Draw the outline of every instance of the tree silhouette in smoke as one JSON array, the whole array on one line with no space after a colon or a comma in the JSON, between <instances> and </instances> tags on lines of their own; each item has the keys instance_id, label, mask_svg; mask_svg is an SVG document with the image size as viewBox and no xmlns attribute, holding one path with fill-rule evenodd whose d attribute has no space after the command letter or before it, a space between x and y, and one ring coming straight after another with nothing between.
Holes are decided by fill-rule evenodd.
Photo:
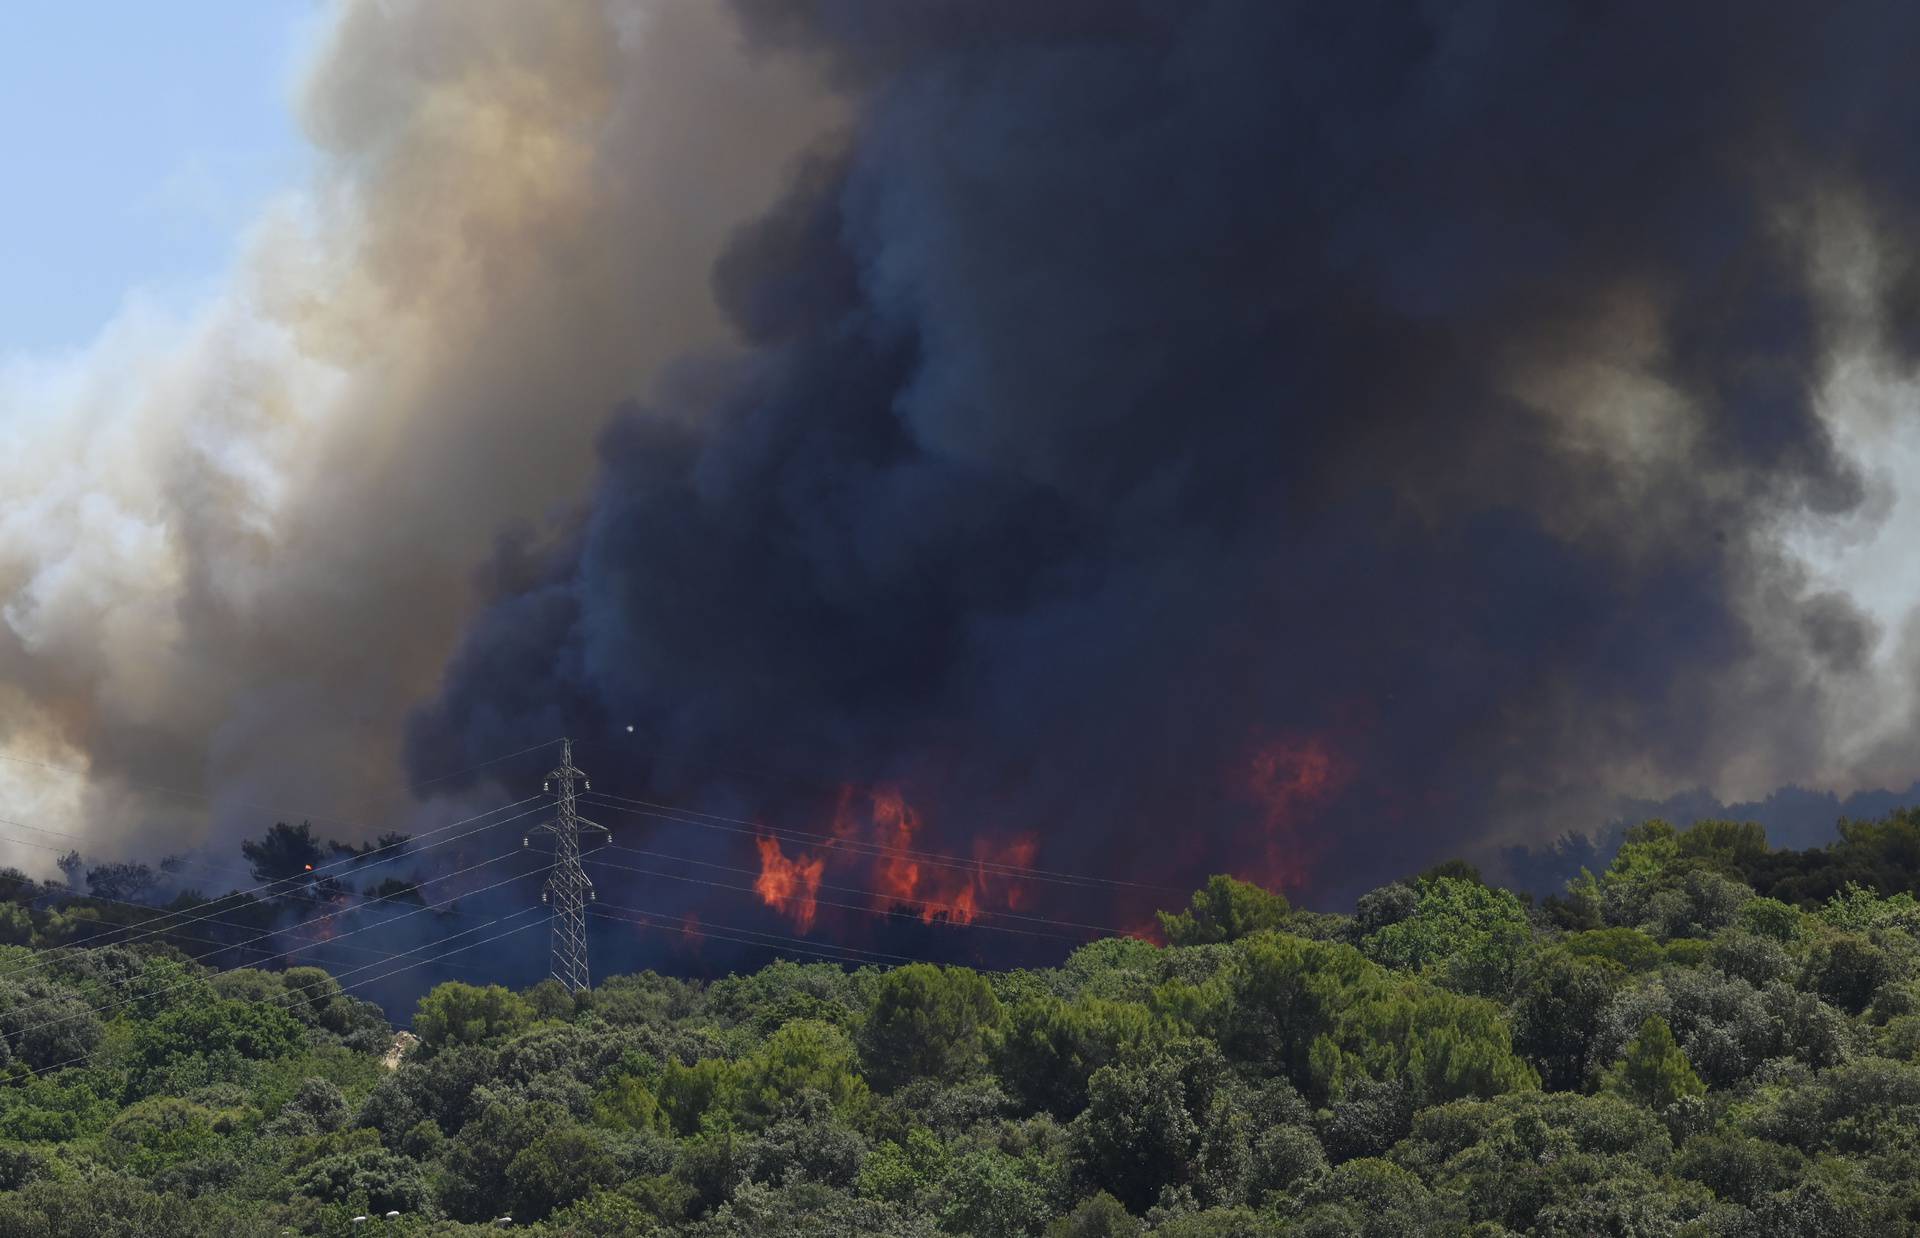
<instances>
[{"instance_id":1,"label":"tree silhouette in smoke","mask_svg":"<svg viewBox=\"0 0 1920 1238\"><path fill-rule=\"evenodd\" d=\"M322 842L315 837L310 822L303 821L296 827L277 821L261 838L242 841L241 850L256 880L269 883L291 880L311 871L324 860L326 852Z\"/></svg>"}]
</instances>

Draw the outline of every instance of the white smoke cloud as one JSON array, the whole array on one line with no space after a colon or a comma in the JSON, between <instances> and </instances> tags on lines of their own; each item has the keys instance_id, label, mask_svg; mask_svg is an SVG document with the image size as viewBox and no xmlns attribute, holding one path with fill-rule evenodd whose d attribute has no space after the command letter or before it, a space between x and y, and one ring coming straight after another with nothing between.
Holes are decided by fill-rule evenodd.
<instances>
[{"instance_id":1,"label":"white smoke cloud","mask_svg":"<svg viewBox=\"0 0 1920 1238\"><path fill-rule=\"evenodd\" d=\"M1813 397L1839 449L1866 480L1868 502L1837 517L1789 519L1777 534L1805 575L1807 592L1842 598L1872 622L1872 633L1858 664L1832 694L1824 764L1806 773L1808 783L1842 793L1881 786L1904 787L1920 775L1920 562L1913 550L1920 542L1920 370L1889 335L1892 277L1904 267L1906 244L1859 197L1829 190L1795 213L1792 223L1803 239L1827 344L1826 360Z\"/></svg>"},{"instance_id":2,"label":"white smoke cloud","mask_svg":"<svg viewBox=\"0 0 1920 1238\"><path fill-rule=\"evenodd\" d=\"M142 855L261 829L256 800L305 806L399 804L398 734L407 709L429 690L470 606L469 575L501 528L546 519L584 486L597 430L619 401L640 397L668 359L726 345L706 280L729 232L774 196L798 154L841 118L800 69L751 60L720 5L491 0L453 5L357 0L337 7L314 56L301 107L319 171L252 226L221 293L184 315L134 298L85 350L0 364L0 756L90 767L88 784L32 765L0 762L0 806L83 836L101 856ZM210 794L220 809L144 790L150 783ZM44 872L48 855L0 846L0 859Z\"/></svg>"}]
</instances>

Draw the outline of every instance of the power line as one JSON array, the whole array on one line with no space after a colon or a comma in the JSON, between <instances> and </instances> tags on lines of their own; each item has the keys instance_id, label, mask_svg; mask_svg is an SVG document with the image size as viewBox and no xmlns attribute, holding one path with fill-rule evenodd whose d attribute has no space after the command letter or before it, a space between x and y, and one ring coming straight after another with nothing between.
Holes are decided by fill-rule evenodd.
<instances>
[{"instance_id":1,"label":"power line","mask_svg":"<svg viewBox=\"0 0 1920 1238\"><path fill-rule=\"evenodd\" d=\"M39 887L45 897L112 902L156 912L146 923L168 916L203 908L250 893L250 891L236 891L221 895L206 895L187 887L183 888L177 898L189 893L200 894L203 901L190 908L170 909L154 903L141 903L115 898L95 892L90 889L84 891L51 883L19 874L18 879L25 884ZM342 906L336 899L323 897L293 890L282 890L267 895L267 899L291 899L319 905L335 907L345 910L354 910L356 905ZM190 864L212 871L247 876L251 879L253 875L250 871L233 866L219 866L204 861L186 860L182 859L182 863ZM0 824L52 834L61 835L65 832L0 816ZM0 834L0 840L45 850L61 850L47 844ZM448 826L416 836L410 836L407 841L411 843L446 829L489 815L484 813L452 823ZM316 875L319 870L313 872L305 872L276 880L281 884L311 879ZM356 855L343 857L338 863L353 865L359 863L366 855ZM535 809L493 824L503 824L539 810ZM499 812L528 801L525 799L490 811ZM442 844L434 843L417 849L422 852L433 849ZM128 861L119 861L108 859L100 862L132 864L136 862ZM398 859L413 855L413 850L402 851ZM358 893L346 887L341 888L347 893ZM377 861L375 863L390 863L390 859ZM117 928L133 926L113 926ZM102 944L120 944L118 943L98 943ZM257 890L265 887L253 887ZM538 797L526 797L532 799Z\"/></svg>"},{"instance_id":2,"label":"power line","mask_svg":"<svg viewBox=\"0 0 1920 1238\"><path fill-rule=\"evenodd\" d=\"M50 893L63 894L68 897L99 899L106 901L122 901L92 892L91 888L85 891L68 888L63 890L22 874L22 880L47 888ZM178 858L179 863L216 872L254 877L250 871L231 866L216 865L203 861ZM0 816L0 825L73 838L81 836ZM0 834L0 840L47 851L60 852L71 850L32 840ZM333 900L286 890L271 897L290 898L310 902L329 903ZM141 862L104 859L97 863L137 865ZM129 904L149 910L156 910L155 904ZM282 881L299 880L309 874L302 874ZM162 867L159 872L172 876L171 870Z\"/></svg>"},{"instance_id":3,"label":"power line","mask_svg":"<svg viewBox=\"0 0 1920 1238\"><path fill-rule=\"evenodd\" d=\"M974 859L867 840L848 839L812 831L766 825L752 820L684 809L674 805L616 795L605 791L592 793L593 801L616 811L739 834L763 835L822 847L828 850L839 849L874 855L899 855L936 866L993 872L1022 879L1077 886L1115 886L1185 894L1186 890L1175 887L1037 867L1000 860Z\"/></svg>"},{"instance_id":4,"label":"power line","mask_svg":"<svg viewBox=\"0 0 1920 1238\"><path fill-rule=\"evenodd\" d=\"M397 953L386 953L374 962L331 975L343 993L417 967L444 963L447 958L535 927L536 923L529 923L433 959L420 960L353 984L339 983L343 978L488 928L532 913L538 909L529 907L505 916L496 917L476 927ZM728 932L717 932L670 922L656 913L637 908L596 905L592 910L616 921L652 927L664 927L683 934L729 941L741 944L768 946L776 942L799 943L798 939L725 925L711 926ZM883 967L891 965L877 960L888 959L903 962L916 961L915 957L852 947L827 946L819 948L804 942L791 951L833 961ZM155 990L90 1010L96 1014L139 1000L149 998L239 969L239 964ZM45 1073L92 1059L102 1051L97 1050L38 1069L34 1073ZM34 1024L19 1030L20 1035L66 1021L79 1015L71 1015ZM303 1000L310 1003L332 995L315 994ZM481 889L490 889L518 878L510 878ZM625 915L645 916L645 921L628 920ZM755 937L773 939L769 941L755 941Z\"/></svg>"},{"instance_id":5,"label":"power line","mask_svg":"<svg viewBox=\"0 0 1920 1238\"><path fill-rule=\"evenodd\" d=\"M341 986L343 991L354 989L386 979L419 966L433 966L444 965L446 959L539 926L539 921L533 920L509 931L497 934L435 958L416 962L349 985ZM500 918L494 922L504 922L532 912L536 909L529 907Z\"/></svg>"},{"instance_id":6,"label":"power line","mask_svg":"<svg viewBox=\"0 0 1920 1238\"><path fill-rule=\"evenodd\" d=\"M807 947L818 947L855 955L866 955L903 962L919 961L917 957L858 947L821 943L807 939L703 920L698 921L700 930L713 929L725 933L731 933L769 939L766 944L790 944ZM624 912L669 922L664 927L685 927L682 919L669 914L643 909L597 902L592 910Z\"/></svg>"},{"instance_id":7,"label":"power line","mask_svg":"<svg viewBox=\"0 0 1920 1238\"><path fill-rule=\"evenodd\" d=\"M98 894L80 895L41 883L29 881L29 884L42 886L47 896L111 903L143 910L152 910L150 905ZM170 940L174 938L227 948L242 948L232 943L170 930L161 930ZM101 946L119 945L124 943L90 941L48 948L88 950ZM206 922L214 926L253 931L258 926L211 919ZM320 949L332 947L333 942L312 942L305 948ZM362 947L342 946L338 949L353 952L366 952ZM349 912L358 908L346 907L341 912ZM111 930L119 926L107 925ZM256 950L260 947L245 947Z\"/></svg>"},{"instance_id":8,"label":"power line","mask_svg":"<svg viewBox=\"0 0 1920 1238\"><path fill-rule=\"evenodd\" d=\"M556 818L533 828L554 835L555 855L550 878L542 894L542 901L552 904L552 976L574 993L590 987L584 904L594 897L592 885L580 863L580 834L592 829L611 835L607 828L578 815L574 787L576 777L591 787L583 772L572 765L572 740L562 738L561 764L548 775L548 785L559 783Z\"/></svg>"},{"instance_id":9,"label":"power line","mask_svg":"<svg viewBox=\"0 0 1920 1238\"><path fill-rule=\"evenodd\" d=\"M190 867L208 872L244 877L251 881L258 881L257 875L250 869L234 865L224 865L180 855L168 856L157 864L150 865L143 861L116 859L109 857L79 855L93 865L105 864L147 868L151 872L170 878L176 878L175 867ZM408 845L437 831L430 831L425 834L408 836L403 840L364 852L339 844L333 844L334 852L341 857L333 863L354 867L365 862L378 851L394 847L402 848L398 856L372 861L376 864L387 863L410 854ZM0 817L0 824L84 842L88 841L84 836L6 817ZM76 850L0 834L0 840L44 850L59 852ZM282 891L270 897L326 902L330 900L291 891ZM314 873L305 872L277 880L281 882L301 881L312 877ZM100 897L91 893L72 890L76 897ZM186 881L175 881L186 890Z\"/></svg>"},{"instance_id":10,"label":"power line","mask_svg":"<svg viewBox=\"0 0 1920 1238\"><path fill-rule=\"evenodd\" d=\"M815 897L815 905L841 908L886 919L917 919L929 925L957 929L972 929L1064 941L1078 944L1088 940L1083 937L1019 928L1007 925L965 922L952 919L929 919L899 908L877 908ZM678 874L617 864L593 857L592 862L616 870L727 890L760 898L759 892L752 888ZM1121 930L1103 929L1099 931L1115 935L1124 935Z\"/></svg>"},{"instance_id":11,"label":"power line","mask_svg":"<svg viewBox=\"0 0 1920 1238\"><path fill-rule=\"evenodd\" d=\"M132 995L99 1007L91 1007L87 1010L36 1023L16 1030L15 1034L22 1036L29 1032L60 1024L87 1014L96 1015L138 1001L146 1000L193 984L244 966L253 966L298 952L297 948L292 951L285 951L250 964L241 963L214 970L209 976L195 976L145 993ZM373 925L369 925L340 934L342 938L379 928L387 928L401 920L436 909L434 905L429 904ZM451 903L459 898L472 896L521 879L532 874L521 873L455 896L444 901ZM432 880L441 881L494 863L520 853L515 850ZM56 999L43 999L15 1009L20 1010L31 1009ZM261 936L271 936L283 930L276 930Z\"/></svg>"},{"instance_id":12,"label":"power line","mask_svg":"<svg viewBox=\"0 0 1920 1238\"><path fill-rule=\"evenodd\" d=\"M377 982L418 966L438 964L453 956L507 937L524 930L536 926L538 922L534 921L523 925L518 928L501 933L432 959L419 960L413 963L350 985L339 985L340 991L344 992ZM390 955L380 962L389 962L447 942L502 922L511 920L529 914L535 908L525 908L520 911L496 918L483 925L404 951ZM66 1060L33 1070L34 1075L45 1074L90 1060L105 1050L97 1048L86 1053ZM193 978L193 980L209 980L215 975L236 969L230 968L213 972L210 976ZM340 974L349 975L381 964L375 963ZM310 1003L319 998L317 994L305 999ZM57 1020L34 1026L38 1027L51 1026ZM291 1010L295 1006L289 1005L282 1008ZM22 1031L29 1031L35 1029L29 1028ZM338 984L338 975L334 979Z\"/></svg>"},{"instance_id":13,"label":"power line","mask_svg":"<svg viewBox=\"0 0 1920 1238\"><path fill-rule=\"evenodd\" d=\"M860 966L890 967L898 964L862 957L830 945L817 945L812 947L778 946L774 943L676 923L666 917L636 920L616 913L619 909L596 905L589 911L602 919L644 927L657 927L689 936L724 941L767 949L779 949L785 953L804 955L827 961ZM904 956L896 956L910 962L919 960Z\"/></svg>"},{"instance_id":14,"label":"power line","mask_svg":"<svg viewBox=\"0 0 1920 1238\"><path fill-rule=\"evenodd\" d=\"M834 883L822 883L818 888L833 891L855 894L862 894L900 904L917 906L933 911L944 911L951 913L964 910L968 914L975 916L987 916L1005 919L1012 919L1074 928L1103 933L1119 933L1124 931L1105 926L1064 920L1052 917L1035 916L1010 910L1002 911L984 908L962 908L955 904L935 900L881 893L861 886L853 886ZM751 876L757 876L760 870L699 859L668 852L655 851L647 849L628 847L616 844L609 844L607 849L657 859L662 859ZM501 824L529 815L530 813L522 813L493 824ZM955 867L970 870L976 867L971 863L951 865ZM596 800L609 798L605 792L592 792ZM617 811L631 812L636 810L622 808L617 805L607 805ZM340 864L353 863L356 857L348 857L335 863ZM604 831L604 827L592 822L584 822L590 828L597 828ZM534 798L530 797L504 807L510 808ZM237 894L221 896L221 901L237 897ZM845 907L849 905L831 902L825 905ZM626 871L645 873L651 870L627 869ZM418 850L429 850L441 844L433 844ZM649 813L642 813L638 815L657 816L661 814ZM29 845L41 845L22 840L17 840ZM750 832L743 829L729 832L742 833ZM312 900L330 904L333 900L320 900ZM741 889L734 886L723 886L720 888ZM181 914L176 912L169 912L164 915ZM291 895L281 894L276 897L286 897ZM689 822L689 824L704 824L700 822ZM589 884L587 897L591 897ZM536 829L546 829L551 827L543 826ZM453 825L465 824L464 820ZM0 822L6 822L6 818L0 818ZM282 879L283 880L298 880L298 878ZM464 819L473 821L478 817ZM24 828L39 828L29 825ZM102 944L117 944L115 943L98 943ZM503 809L493 811L504 811Z\"/></svg>"},{"instance_id":15,"label":"power line","mask_svg":"<svg viewBox=\"0 0 1920 1238\"><path fill-rule=\"evenodd\" d=\"M557 817L537 828L554 833L558 844L544 900L553 906L553 975L574 992L591 986L586 959L585 903L594 895L580 858L579 835L587 830L605 828L578 815L579 799L633 815L737 834L746 834L879 859L901 857L922 864L1011 880L1029 880L1073 887L1115 887L1172 891L1174 887L988 859L969 858L906 846L771 826L759 822L605 792L576 795L573 780L586 778L573 764L570 739L548 740L415 785L415 790L561 743L561 764L548 778L560 782ZM881 906L866 906L813 896L812 903L892 919L917 918L929 923L1069 941L1082 938L985 921L1015 921L1098 934L1123 934L1124 930L1007 910L1003 911L921 897L884 893L859 886L825 883L814 888L877 899ZM520 807L539 797L531 796L417 836L346 856L304 873L228 893L192 908L175 909L110 931L129 934L118 941L96 940L85 945L127 944L150 937L202 922L233 928L242 926L214 918L217 911L243 898L363 862L402 846L423 852L539 811L533 808L422 847L419 840ZM911 958L719 924L697 935L752 945L795 948L818 957L860 962L857 956ZM342 908L331 901L280 889L268 897L293 897L330 906L329 912L283 928L269 930L219 949L259 949L254 943L408 894L405 890ZM593 861L615 870L757 895L753 887L621 864L596 856ZM750 876L760 871L661 851L615 846L615 851ZM1 974L4 978L60 961L57 952L81 946L52 947L42 960ZM501 856L418 884L432 884L506 858ZM262 963L333 943L309 943L255 962ZM658 913L627 907L606 909L662 922ZM89 777L85 772L20 759L0 758ZM51 834L63 833L1 818L0 823ZM386 921L340 935L349 936L394 922ZM71 895L140 906L103 896ZM436 908L424 906L394 920ZM45 846L23 839L11 840L30 846ZM188 860L210 870L218 866ZM215 944L209 938L184 938Z\"/></svg>"},{"instance_id":16,"label":"power line","mask_svg":"<svg viewBox=\"0 0 1920 1238\"><path fill-rule=\"evenodd\" d=\"M536 920L429 959L421 959L350 984L341 983L341 978L439 946L475 932L531 914L538 909L530 907L488 921L484 924L407 950L387 955L378 961L332 975L340 993L350 992L417 967L443 965L452 957L506 938L538 926ZM743 937L664 921L662 916L642 909L597 905L590 910L607 919L651 927L664 927L681 934L751 945L766 945ZM893 955L854 948L828 947L821 949L802 947L792 951L831 961L886 968L892 964L858 956L875 955L903 962L917 961L913 956ZM32 1070L36 1074L44 1074L92 1060L105 1050L97 1048L86 1053ZM334 993L313 993L284 1005L283 1009L293 1010L302 1005L331 999ZM148 997L237 969L227 968L141 996ZM797 940L745 929L734 929L739 933L790 941ZM53 1025L64 1020L50 1020L21 1029L22 1033ZM620 912L646 917L645 921L629 920Z\"/></svg>"},{"instance_id":17,"label":"power line","mask_svg":"<svg viewBox=\"0 0 1920 1238\"><path fill-rule=\"evenodd\" d=\"M473 834L482 832L487 829L530 815L539 809L530 809L511 817L489 823L425 846L413 848L416 854L458 841ZM433 834L441 833L479 819L518 806L538 797L530 796L520 801L457 821L433 831L429 831L418 837L429 837ZM294 879L290 878L263 884L252 889L233 892L219 897L206 904L202 904L201 908L212 908L224 903ZM148 930L123 939L117 942L97 942L96 945L123 944L149 937L175 926L164 926L161 928ZM46 965L50 960L43 960L23 967L0 972L0 980ZM158 921L181 915L180 911L168 911L144 921L126 927L130 929L141 928ZM211 918L216 912L210 911L178 921L176 926L193 923ZM396 894L383 896L361 903L357 907L364 907L387 901L399 896L397 891ZM324 865L312 870L315 875L349 861L344 860L328 865ZM331 917L321 916L288 927L288 929L301 927ZM427 878L427 882L440 880L445 878ZM287 929L280 929L273 932L288 931ZM53 949L66 949L69 947L56 947ZM409 843L416 841L409 839Z\"/></svg>"},{"instance_id":18,"label":"power line","mask_svg":"<svg viewBox=\"0 0 1920 1238\"><path fill-rule=\"evenodd\" d=\"M94 921L102 927L100 936L83 941L41 947L35 952L39 957L31 964L0 975L7 977L63 962L73 953L113 946L131 944L140 938L124 938L118 941L106 939L108 935L138 925L121 925L106 921ZM37 897L65 900L70 903L107 903L143 911L155 911L154 905L88 891L84 893L23 876L20 883ZM249 949L265 955L271 953L260 946L209 938L181 931L190 921L183 921L176 925L162 927L140 936L164 938L162 944L170 945L179 940L214 946L219 949L199 956L183 951L196 961L227 949ZM309 895L282 894L276 897L291 897L334 908L332 912L306 924L358 911L369 903L346 904ZM329 941L306 941L297 949L316 952L332 949L354 953L383 953ZM253 931L259 926L203 916L200 921L213 926ZM474 914L444 906L439 915L469 918ZM155 919L182 913L192 908L168 911L140 923L150 923ZM31 829L40 828L0 818L0 822L18 825ZM8 840L32 846L42 845L1 835ZM329 967L338 965L334 960L317 959ZM404 891L386 897L401 899L407 897ZM272 931L285 933L298 925ZM203 907L220 900L210 900L197 906ZM67 952L55 956L54 951Z\"/></svg>"},{"instance_id":19,"label":"power line","mask_svg":"<svg viewBox=\"0 0 1920 1238\"><path fill-rule=\"evenodd\" d=\"M904 905L917 905L931 911L962 912L970 916L988 916L1075 928L1104 933L1120 932L1108 927L1026 914L1009 910L1001 911L875 891L864 887L822 882L812 888L852 894L864 894L889 903ZM759 876L759 870L623 846L609 843L604 849L685 863L755 876Z\"/></svg>"},{"instance_id":20,"label":"power line","mask_svg":"<svg viewBox=\"0 0 1920 1238\"><path fill-rule=\"evenodd\" d=\"M484 923L402 951L385 953L380 960L347 971L333 974L336 984L341 977L353 975L381 965L483 930L496 924L520 918L535 910L534 908L523 908L517 911L493 918ZM227 968L213 974L218 975L238 968Z\"/></svg>"},{"instance_id":21,"label":"power line","mask_svg":"<svg viewBox=\"0 0 1920 1238\"><path fill-rule=\"evenodd\" d=\"M425 911L435 909L430 905L424 905L418 908L374 925L368 925L338 935L334 940L355 935L376 928L388 927L399 921L421 913ZM96 1014L109 1009L114 1009L133 1001L140 1000L180 987L187 983L192 983L190 980L151 993L134 995L98 1008L91 1008L91 1012ZM244 941L224 948L225 949L235 949L246 948L254 943L304 925L313 923L329 917L317 917L316 919L305 922L301 925L288 926L288 928L271 930ZM516 852L508 852L487 861L482 862L432 880L442 880L484 867L512 855L517 854ZM270 955L258 960L254 960L252 965L256 966L260 963L288 957L307 947L303 945L293 949ZM455 899L486 891L515 880L522 874L517 875L461 895L456 895ZM44 998L17 1008L17 1010L30 1010L47 1004L57 998ZM244 962L217 969L211 974L220 974L249 964ZM64 1020L55 1020L33 1025L25 1029L20 1029L22 1033L38 1027L50 1026ZM79 1017L76 1014L65 1018ZM449 898L448 903L456 900ZM215 955L223 951L214 951ZM50 960L56 962L60 960Z\"/></svg>"},{"instance_id":22,"label":"power line","mask_svg":"<svg viewBox=\"0 0 1920 1238\"><path fill-rule=\"evenodd\" d=\"M799 952L822 958L834 958L842 961L873 962L877 958L891 958L904 961L912 961L913 956L897 955L856 947L826 945L822 950L823 943L751 929L716 924L711 926L715 931L708 932L704 931L698 935L744 944L775 948L785 947L789 949L797 948ZM243 942L231 943L221 943L202 938L196 939L227 949L262 949L251 943L265 940L270 937L312 924L333 919L337 915L351 912L369 904L341 907L335 911L280 929L269 930ZM616 850L742 873L749 874L753 871L672 854L615 846ZM326 943L305 943L280 955L272 955L256 962L265 962L272 958L289 956L301 951L333 946L337 948L351 950L357 948L340 944L339 938ZM846 908L869 914L884 914L893 919L900 913L877 912L872 908L827 900L824 905ZM1044 923L1087 928L1095 931L1108 932L1116 931L1100 926L1078 926L1071 922L1052 920L1042 917L1025 917L1021 918ZM677 880L695 880L674 875L657 873L652 870L638 869L628 866L609 864L609 866L631 872L663 876ZM656 918L648 923L658 922L660 913L649 912L644 909L624 907L618 907L609 909ZM179 930L192 920L183 920L176 924L155 930L148 934L169 933L180 935ZM958 910L953 905L941 903L931 900L911 900L922 905L949 911ZM753 892L748 888L713 882L701 882L713 887L745 893ZM856 887L829 886L826 888L873 895L879 897L875 892ZM227 927L246 927L215 919L209 915L202 915L197 919ZM977 909L973 914L985 914L991 916L1016 913L1002 913ZM502 824L529 814L523 813L514 817L490 824ZM88 943L88 946L124 943L97 942ZM140 906L121 900L105 899L131 906ZM45 959L41 965L49 965L58 959ZM69 892L54 890L54 894L69 894ZM73 896L99 898L103 896ZM1039 934L1046 936L1059 936L1052 934ZM455 839L443 840L451 843ZM1062 940L1074 940L1067 938L1058 938ZM71 950L77 947L64 947ZM997 926L980 926L992 928ZM729 934L745 934L740 936ZM865 958L859 956L874 956Z\"/></svg>"},{"instance_id":23,"label":"power line","mask_svg":"<svg viewBox=\"0 0 1920 1238\"><path fill-rule=\"evenodd\" d=\"M845 781L829 782L815 776L767 767L751 768L682 756L674 757L675 764L756 780L769 777L792 786L823 792L845 792L851 784ZM1064 879L1153 890L1184 896L1191 892L1189 887L1167 885L1059 871L1054 874ZM754 820L696 811L671 804L614 796L628 802L740 825L764 828ZM845 845L848 841L818 832L789 827L775 832L822 844ZM605 740L588 740L584 745L606 752L618 751L614 744ZM976 862L963 857L939 857L965 864ZM933 854L902 849L923 859ZM1033 873L1047 873L1045 869L1026 869ZM882 846L887 844L870 843L865 845Z\"/></svg>"},{"instance_id":24,"label":"power line","mask_svg":"<svg viewBox=\"0 0 1920 1238\"><path fill-rule=\"evenodd\" d=\"M314 917L294 924L264 931L245 941L236 943L226 948L231 949L243 948L255 942L317 923L333 919L339 913L328 913L329 914ZM485 861L442 875L426 879L418 884L422 885L431 884L449 879L502 860L520 852L509 851ZM0 978L8 978L60 961L58 958L45 957L52 952L43 950L41 960L32 964L0 973ZM395 917L380 924L364 926L339 936L350 936L375 927L381 927L409 917L429 908L424 905L422 907ZM358 905L355 910L362 909L398 898L400 894L396 893L375 898ZM132 940L138 940L139 936L118 942L110 942L94 943L98 945L123 945ZM180 923L190 923L211 918L210 916L198 916ZM151 936L168 930L160 929L141 934L140 937ZM494 888L490 886L482 889ZM456 840L444 840L450 842Z\"/></svg>"},{"instance_id":25,"label":"power line","mask_svg":"<svg viewBox=\"0 0 1920 1238\"><path fill-rule=\"evenodd\" d=\"M513 758L534 752L565 741L560 737L555 737L506 754L483 761L463 769L444 774L410 785L409 790L416 795L423 788L492 766Z\"/></svg>"}]
</instances>

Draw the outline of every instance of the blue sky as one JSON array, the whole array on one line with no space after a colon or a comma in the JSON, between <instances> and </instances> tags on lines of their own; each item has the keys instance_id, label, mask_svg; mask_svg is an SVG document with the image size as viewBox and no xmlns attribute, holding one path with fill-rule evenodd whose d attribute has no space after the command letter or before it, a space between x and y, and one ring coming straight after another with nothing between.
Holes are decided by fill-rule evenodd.
<instances>
[{"instance_id":1,"label":"blue sky","mask_svg":"<svg viewBox=\"0 0 1920 1238\"><path fill-rule=\"evenodd\" d=\"M211 289L260 203L302 179L308 153L289 104L305 46L321 11L313 0L193 0L175 5L137 0L18 0L0 5L0 155L5 167L0 203L0 355L59 352L88 343L132 289L152 294L167 304L191 304Z\"/></svg>"}]
</instances>

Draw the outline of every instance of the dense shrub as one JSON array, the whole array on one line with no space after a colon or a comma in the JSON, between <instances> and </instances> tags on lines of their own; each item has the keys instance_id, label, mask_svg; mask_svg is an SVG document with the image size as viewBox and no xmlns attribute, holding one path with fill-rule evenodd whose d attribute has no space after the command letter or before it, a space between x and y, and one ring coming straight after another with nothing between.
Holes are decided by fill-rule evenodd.
<instances>
[{"instance_id":1,"label":"dense shrub","mask_svg":"<svg viewBox=\"0 0 1920 1238\"><path fill-rule=\"evenodd\" d=\"M1730 822L1636 828L1613 863L1539 910L1456 864L1367 893L1352 917L1302 912L1255 885L1219 877L1165 921L1170 947L1122 937L1079 946L1056 967L997 974L929 964L859 969L782 962L706 984L648 974L610 978L589 994L443 983L423 997L413 1020L421 1047L389 1069L386 1020L319 968L212 973L169 947L105 946L44 956L1 946L14 970L0 990L0 1234L347 1233L355 1215L400 1210L412 1232L449 1232L511 1213L517 1230L543 1235L994 1234L1097 1238L1305 1235L1870 1234L1908 1232L1920 1205L1920 903L1894 884L1920 850L1918 818L1854 824L1829 856L1769 851L1759 831ZM21 908L38 944L46 911ZM55 936L85 931L75 912Z\"/></svg>"}]
</instances>

